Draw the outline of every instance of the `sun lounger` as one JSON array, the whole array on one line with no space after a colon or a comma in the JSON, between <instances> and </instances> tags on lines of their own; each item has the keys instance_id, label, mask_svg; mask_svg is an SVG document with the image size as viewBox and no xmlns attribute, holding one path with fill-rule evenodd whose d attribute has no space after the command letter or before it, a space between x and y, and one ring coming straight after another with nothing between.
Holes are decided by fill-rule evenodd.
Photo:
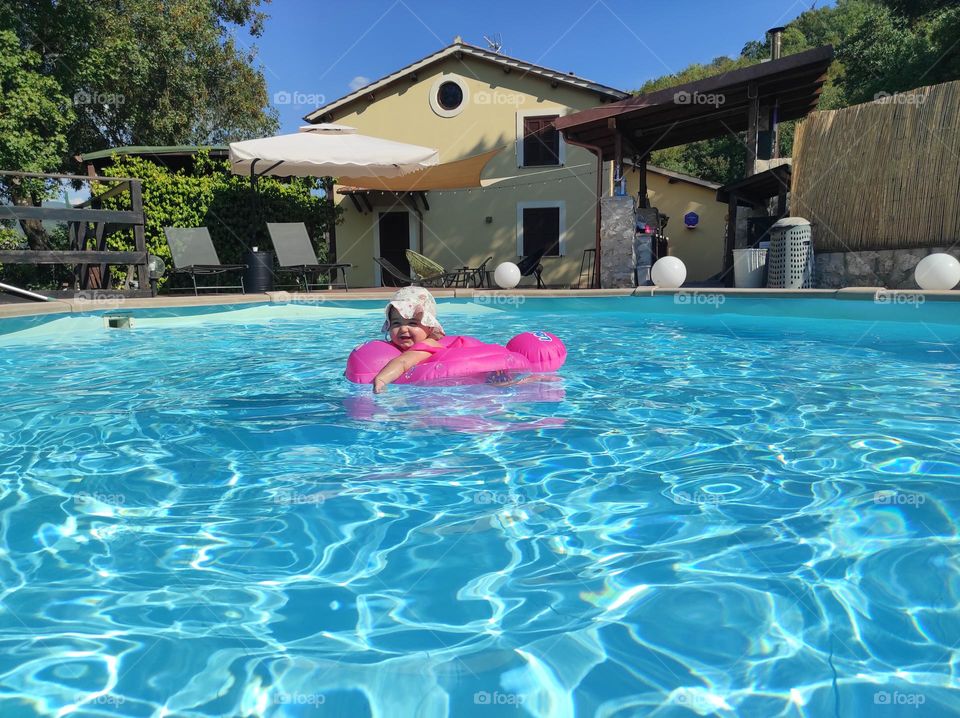
<instances>
[{"instance_id":1,"label":"sun lounger","mask_svg":"<svg viewBox=\"0 0 960 718\"><path fill-rule=\"evenodd\" d=\"M397 286L403 286L414 285L423 286L418 278L405 273L383 257L373 257L374 261L380 266L382 270L401 283ZM385 284L383 286L390 286Z\"/></svg>"},{"instance_id":2,"label":"sun lounger","mask_svg":"<svg viewBox=\"0 0 960 718\"><path fill-rule=\"evenodd\" d=\"M198 286L196 276L216 275L226 272L245 270L246 264L221 264L206 227L186 228L166 227L164 231L174 264L174 273L189 273L193 282L195 295L198 295L200 289L241 289L241 293L245 293L241 271L240 285L212 285Z\"/></svg>"},{"instance_id":3,"label":"sun lounger","mask_svg":"<svg viewBox=\"0 0 960 718\"><path fill-rule=\"evenodd\" d=\"M279 272L296 273L298 285L302 282L304 289L310 291L310 276L327 272L330 281L325 283L313 283L312 286L338 286L348 291L346 270L352 266L348 263L337 263L329 264L319 263L305 225L301 223L266 223L273 244L279 266ZM339 269L342 281L336 282L336 274Z\"/></svg>"}]
</instances>

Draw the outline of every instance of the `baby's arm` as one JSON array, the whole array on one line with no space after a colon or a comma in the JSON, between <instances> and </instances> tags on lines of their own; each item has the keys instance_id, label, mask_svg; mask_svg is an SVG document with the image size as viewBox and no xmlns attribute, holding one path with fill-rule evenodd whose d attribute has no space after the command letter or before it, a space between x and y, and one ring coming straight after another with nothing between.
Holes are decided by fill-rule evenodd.
<instances>
[{"instance_id":1,"label":"baby's arm","mask_svg":"<svg viewBox=\"0 0 960 718\"><path fill-rule=\"evenodd\" d=\"M408 350L386 364L376 376L373 383L374 393L380 393L385 390L386 385L394 381L407 371L430 357L433 352L414 350ZM440 346L438 342L426 339L425 343Z\"/></svg>"}]
</instances>

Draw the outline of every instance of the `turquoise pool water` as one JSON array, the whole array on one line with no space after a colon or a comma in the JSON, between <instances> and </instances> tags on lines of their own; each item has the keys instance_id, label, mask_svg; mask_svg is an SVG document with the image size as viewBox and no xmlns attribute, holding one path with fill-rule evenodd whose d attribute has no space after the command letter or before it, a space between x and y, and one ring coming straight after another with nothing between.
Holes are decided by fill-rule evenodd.
<instances>
[{"instance_id":1,"label":"turquoise pool water","mask_svg":"<svg viewBox=\"0 0 960 718\"><path fill-rule=\"evenodd\" d=\"M444 301L439 308L447 331L503 342L522 330L544 328L564 337L571 352L561 380L510 387L392 388L378 397L341 379L345 356L356 343L376 336L380 315L361 304L246 308L189 317L136 311L134 330L102 330L98 316L0 322L0 716L478 716L958 716L957 646L960 626L956 515L960 501L960 327L951 304L895 309L862 302L676 304L672 299L621 299L481 305Z\"/></svg>"}]
</instances>

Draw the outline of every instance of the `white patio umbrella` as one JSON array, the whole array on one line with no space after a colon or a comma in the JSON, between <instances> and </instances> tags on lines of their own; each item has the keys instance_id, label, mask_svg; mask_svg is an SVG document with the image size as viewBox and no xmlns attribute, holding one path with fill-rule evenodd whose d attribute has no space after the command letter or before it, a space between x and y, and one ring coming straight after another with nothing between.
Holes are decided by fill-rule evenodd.
<instances>
[{"instance_id":1,"label":"white patio umbrella","mask_svg":"<svg viewBox=\"0 0 960 718\"><path fill-rule=\"evenodd\" d=\"M310 177L341 176L355 178L393 178L439 164L439 152L435 149L358 134L354 128L335 124L319 124L301 127L298 133L229 143L229 159L233 173L255 178L263 175Z\"/></svg>"},{"instance_id":2,"label":"white patio umbrella","mask_svg":"<svg viewBox=\"0 0 960 718\"><path fill-rule=\"evenodd\" d=\"M307 177L394 178L437 165L439 160L439 150L358 134L355 128L333 124L318 124L300 127L297 133L229 143L229 159L232 173L250 177L257 215L260 209L256 178L267 175L286 177ZM335 226L330 233L330 251L335 256ZM256 235L256 229L251 227L252 236Z\"/></svg>"}]
</instances>

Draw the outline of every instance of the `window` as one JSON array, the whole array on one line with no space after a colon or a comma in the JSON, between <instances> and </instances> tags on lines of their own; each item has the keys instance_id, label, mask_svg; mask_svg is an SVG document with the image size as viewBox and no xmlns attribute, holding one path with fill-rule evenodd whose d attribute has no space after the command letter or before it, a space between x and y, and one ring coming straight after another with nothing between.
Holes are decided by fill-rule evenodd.
<instances>
[{"instance_id":1,"label":"window","mask_svg":"<svg viewBox=\"0 0 960 718\"><path fill-rule=\"evenodd\" d=\"M449 118L455 117L464 111L470 99L469 88L464 79L452 74L447 74L439 76L431 87L429 96L429 104L434 113L440 117Z\"/></svg>"},{"instance_id":2,"label":"window","mask_svg":"<svg viewBox=\"0 0 960 718\"><path fill-rule=\"evenodd\" d=\"M460 86L456 82L450 81L446 81L441 84L437 93L437 99L438 103L443 109L448 111L457 109L463 103L463 92Z\"/></svg>"},{"instance_id":3,"label":"window","mask_svg":"<svg viewBox=\"0 0 960 718\"><path fill-rule=\"evenodd\" d=\"M553 125L553 121L557 119L558 115L523 116L523 129L520 167L560 165L560 135Z\"/></svg>"},{"instance_id":4,"label":"window","mask_svg":"<svg viewBox=\"0 0 960 718\"><path fill-rule=\"evenodd\" d=\"M523 257L535 254L545 249L544 256L562 256L565 213L563 203L557 202L532 202L518 204L518 254Z\"/></svg>"}]
</instances>

